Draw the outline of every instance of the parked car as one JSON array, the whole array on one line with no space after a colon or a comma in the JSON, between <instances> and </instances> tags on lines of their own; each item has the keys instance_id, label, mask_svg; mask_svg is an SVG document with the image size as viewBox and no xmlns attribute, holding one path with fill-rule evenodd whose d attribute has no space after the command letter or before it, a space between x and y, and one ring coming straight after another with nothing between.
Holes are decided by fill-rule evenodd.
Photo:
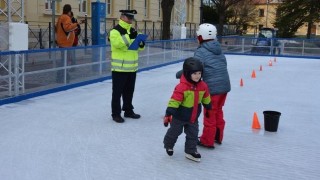
<instances>
[{"instance_id":1,"label":"parked car","mask_svg":"<svg viewBox=\"0 0 320 180\"><path fill-rule=\"evenodd\" d=\"M277 29L273 28L262 28L260 31L256 40L253 47L252 46L251 53L254 54L276 54L279 44L279 43L276 38L277 36Z\"/></svg>"}]
</instances>

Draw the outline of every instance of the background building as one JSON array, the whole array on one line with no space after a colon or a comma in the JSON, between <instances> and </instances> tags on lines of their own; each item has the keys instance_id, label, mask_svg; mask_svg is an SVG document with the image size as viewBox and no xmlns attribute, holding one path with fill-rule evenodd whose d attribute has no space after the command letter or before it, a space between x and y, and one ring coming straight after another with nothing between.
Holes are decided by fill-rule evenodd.
<instances>
[{"instance_id":1,"label":"background building","mask_svg":"<svg viewBox=\"0 0 320 180\"><path fill-rule=\"evenodd\" d=\"M13 1L11 0L16 9L23 8L23 22L28 23L30 31L29 36L30 42L29 49L40 48L49 48L50 24L52 21L52 16L54 15L56 20L61 15L64 4L70 4L76 18L79 19L84 19L87 14L89 44L90 44L91 30L91 3L98 0L56 0L55 4L55 12L52 13L51 0L39 0L27 1L19 0ZM117 24L120 15L119 10L124 9L135 9L139 12L135 17L136 21L134 25L138 30L149 35L149 40L161 39L162 19L161 0L101 0L99 1L107 4L106 13L106 29L108 33L112 27ZM200 1L196 0L186 0L186 15L185 19L188 35L187 33L187 38L194 37L195 30L200 21ZM10 0L0 0L0 23L7 22L9 18L5 15L7 12L7 2ZM18 21L17 15L13 14L12 17L12 21ZM175 12L173 7L173 9L171 21L173 24ZM83 30L80 36L83 41L84 32Z\"/></svg>"},{"instance_id":2,"label":"background building","mask_svg":"<svg viewBox=\"0 0 320 180\"><path fill-rule=\"evenodd\" d=\"M277 12L277 7L283 2L280 0L254 0L254 4L258 13L258 19L256 22L252 22L247 32L248 34L252 34L256 32L263 27L265 27L274 28L273 23L275 20L279 12ZM315 23L313 26L311 31L313 35L320 35L320 23ZM300 27L296 33L296 35L306 35L307 33L307 23L306 23L301 27Z\"/></svg>"}]
</instances>

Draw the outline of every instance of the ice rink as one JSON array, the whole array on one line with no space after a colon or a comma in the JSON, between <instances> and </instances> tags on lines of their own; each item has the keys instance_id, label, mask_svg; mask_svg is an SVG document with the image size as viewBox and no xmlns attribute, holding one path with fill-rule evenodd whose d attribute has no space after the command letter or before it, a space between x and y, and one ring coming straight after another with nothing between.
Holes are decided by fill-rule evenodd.
<instances>
[{"instance_id":1,"label":"ice rink","mask_svg":"<svg viewBox=\"0 0 320 180\"><path fill-rule=\"evenodd\" d=\"M111 118L111 80L34 98L15 103L0 106L0 180L110 180L117 179L130 180L176 180L180 179L189 180L232 180L236 179L263 180L311 180L320 179L320 119L320 59L287 58L280 57L274 62L274 57L243 56L227 55L229 72L231 80L232 89L228 96L224 109L226 124L224 140L221 146L217 145L214 150L198 147L198 151L202 156L201 162L197 163L185 158L184 149L185 135L181 134L174 149L174 154L171 158L166 154L162 141L167 129L163 126L162 119L169 99L174 88L178 81L175 77L175 73L182 68L182 62L138 73L134 100L135 112L141 114L142 118L137 120L128 119L122 124L115 123ZM263 113L266 109L282 112L277 133L264 131L264 122ZM251 128L254 113L256 111L262 128L257 130ZM201 133L203 120L201 115L199 119ZM252 70L255 70L256 78L251 78ZM241 77L245 86L239 86ZM271 60L273 66L268 66Z\"/></svg>"}]
</instances>

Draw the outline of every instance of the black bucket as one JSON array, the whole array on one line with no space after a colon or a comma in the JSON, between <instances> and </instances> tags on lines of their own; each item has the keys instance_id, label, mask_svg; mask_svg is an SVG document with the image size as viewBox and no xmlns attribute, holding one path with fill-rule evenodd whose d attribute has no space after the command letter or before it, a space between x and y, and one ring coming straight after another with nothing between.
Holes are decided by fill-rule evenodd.
<instances>
[{"instance_id":1,"label":"black bucket","mask_svg":"<svg viewBox=\"0 0 320 180\"><path fill-rule=\"evenodd\" d=\"M264 123L265 131L276 132L278 128L279 120L281 113L276 111L265 111L263 112L264 116Z\"/></svg>"}]
</instances>

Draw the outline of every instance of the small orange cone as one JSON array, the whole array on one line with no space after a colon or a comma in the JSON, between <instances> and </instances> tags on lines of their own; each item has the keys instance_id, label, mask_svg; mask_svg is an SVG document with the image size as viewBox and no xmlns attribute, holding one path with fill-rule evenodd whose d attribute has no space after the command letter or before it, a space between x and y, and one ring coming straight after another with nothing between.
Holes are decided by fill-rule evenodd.
<instances>
[{"instance_id":1,"label":"small orange cone","mask_svg":"<svg viewBox=\"0 0 320 180\"><path fill-rule=\"evenodd\" d=\"M254 69L252 72L252 73L251 77L254 78L256 78L256 74Z\"/></svg>"},{"instance_id":2,"label":"small orange cone","mask_svg":"<svg viewBox=\"0 0 320 180\"><path fill-rule=\"evenodd\" d=\"M272 66L272 61L270 60L269 62L269 66Z\"/></svg>"},{"instance_id":3,"label":"small orange cone","mask_svg":"<svg viewBox=\"0 0 320 180\"><path fill-rule=\"evenodd\" d=\"M262 65L260 65L260 69L258 70L262 71Z\"/></svg>"},{"instance_id":4,"label":"small orange cone","mask_svg":"<svg viewBox=\"0 0 320 180\"><path fill-rule=\"evenodd\" d=\"M240 82L240 87L244 86L243 85L243 79L241 77Z\"/></svg>"},{"instance_id":5,"label":"small orange cone","mask_svg":"<svg viewBox=\"0 0 320 180\"><path fill-rule=\"evenodd\" d=\"M259 122L258 117L256 112L254 112L253 120L252 124L252 128L255 129L261 129L260 123Z\"/></svg>"},{"instance_id":6,"label":"small orange cone","mask_svg":"<svg viewBox=\"0 0 320 180\"><path fill-rule=\"evenodd\" d=\"M276 62L277 61L275 56L274 58L274 62Z\"/></svg>"}]
</instances>

